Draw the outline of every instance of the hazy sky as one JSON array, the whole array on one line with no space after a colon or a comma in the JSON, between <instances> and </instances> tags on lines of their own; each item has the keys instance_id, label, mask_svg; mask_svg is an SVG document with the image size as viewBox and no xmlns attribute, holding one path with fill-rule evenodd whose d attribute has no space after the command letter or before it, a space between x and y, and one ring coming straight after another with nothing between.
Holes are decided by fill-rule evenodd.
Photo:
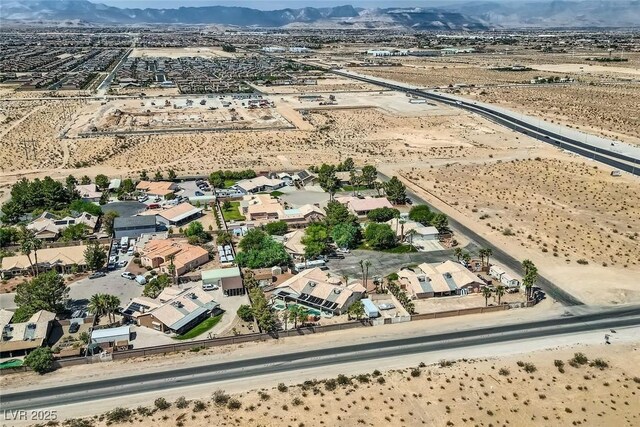
<instances>
[{"instance_id":1,"label":"hazy sky","mask_svg":"<svg viewBox=\"0 0 640 427\"><path fill-rule=\"evenodd\" d=\"M95 3L102 3L123 8L176 8L182 6L205 6L218 5L247 7L265 10L288 8L315 7L321 7L345 5L349 4L358 7L426 7L449 3L470 1L468 0L305 0L188 0L89 0Z\"/></svg>"}]
</instances>

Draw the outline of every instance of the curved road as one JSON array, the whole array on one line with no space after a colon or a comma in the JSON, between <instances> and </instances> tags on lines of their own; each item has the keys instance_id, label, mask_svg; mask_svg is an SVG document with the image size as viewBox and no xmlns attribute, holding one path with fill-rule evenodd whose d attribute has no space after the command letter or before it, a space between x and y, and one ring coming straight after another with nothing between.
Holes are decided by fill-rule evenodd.
<instances>
[{"instance_id":1,"label":"curved road","mask_svg":"<svg viewBox=\"0 0 640 427\"><path fill-rule=\"evenodd\" d=\"M414 337L389 341L375 342L291 353L270 357L259 357L228 362L157 372L97 381L85 382L49 388L41 388L13 393L3 393L0 407L4 411L20 409L24 410L85 402L153 391L157 391L227 380L347 363L370 359L376 359L513 341L565 334L603 330L640 325L640 308L636 306L621 308L578 316L560 317L547 320Z\"/></svg>"},{"instance_id":2,"label":"curved road","mask_svg":"<svg viewBox=\"0 0 640 427\"><path fill-rule=\"evenodd\" d=\"M450 226L468 238L477 248L490 248L492 251L492 258L521 275L525 274L520 261L493 244L474 231L452 218L448 217ZM581 305L585 304L573 295L565 291L543 276L539 274L536 284L545 291L548 296L566 306ZM406 192L409 199L420 204L428 205L434 212L440 212L411 190L407 189ZM388 181L389 177L379 172L378 175L382 181Z\"/></svg>"}]
</instances>

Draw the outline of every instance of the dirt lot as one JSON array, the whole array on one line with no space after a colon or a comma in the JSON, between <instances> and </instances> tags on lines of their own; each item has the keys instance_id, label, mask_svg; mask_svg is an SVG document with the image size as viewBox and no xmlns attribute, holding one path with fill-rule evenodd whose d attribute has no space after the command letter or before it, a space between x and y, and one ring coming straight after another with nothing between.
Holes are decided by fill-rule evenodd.
<instances>
[{"instance_id":1,"label":"dirt lot","mask_svg":"<svg viewBox=\"0 0 640 427\"><path fill-rule=\"evenodd\" d=\"M168 410L156 410L144 416L142 409L130 416L131 423L164 426L186 425L193 426L272 426L361 425L365 426L396 425L410 426L423 425L555 425L630 426L638 424L640 416L637 400L640 384L636 367L640 360L638 348L632 345L621 345L613 352L601 345L539 352L496 359L467 360L386 372L375 371L353 377L319 381L312 380L296 386L258 390L232 395L216 404L210 396L203 396L201 400L188 402L186 407L177 408L175 402ZM589 360L583 365L569 366L569 361L575 358L579 351ZM104 417L98 417L96 426L108 425ZM555 360L564 363L563 373L554 365ZM228 401L237 404L231 410Z\"/></svg>"},{"instance_id":2,"label":"dirt lot","mask_svg":"<svg viewBox=\"0 0 640 427\"><path fill-rule=\"evenodd\" d=\"M607 168L588 162L540 158L526 160L498 161L482 164L454 164L425 169L404 170L403 176L418 185L420 190L453 215L468 219L475 229L496 240L523 259L529 257L537 263L541 271L554 271L559 284L589 301L596 303L627 302L640 298L634 277L640 272L640 241L638 234L640 227L640 200L637 196L637 179L628 176L611 177Z\"/></svg>"},{"instance_id":3,"label":"dirt lot","mask_svg":"<svg viewBox=\"0 0 640 427\"><path fill-rule=\"evenodd\" d=\"M203 57L207 58L224 57L233 57L235 54L228 52L224 52L221 47L190 47L188 48L135 48L130 55L130 57L166 57L171 58L194 57Z\"/></svg>"},{"instance_id":4,"label":"dirt lot","mask_svg":"<svg viewBox=\"0 0 640 427\"><path fill-rule=\"evenodd\" d=\"M480 90L464 90L459 94L488 103L497 104L533 115L542 117L550 121L564 124L609 138L622 140L631 143L640 144L640 111L637 107L640 103L640 84L576 84L568 86L560 86L484 88Z\"/></svg>"}]
</instances>

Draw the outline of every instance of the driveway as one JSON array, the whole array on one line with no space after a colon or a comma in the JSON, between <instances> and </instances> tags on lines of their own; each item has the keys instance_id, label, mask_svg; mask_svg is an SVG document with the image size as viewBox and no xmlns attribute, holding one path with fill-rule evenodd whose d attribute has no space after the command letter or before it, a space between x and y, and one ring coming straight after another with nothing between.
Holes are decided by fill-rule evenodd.
<instances>
[{"instance_id":1,"label":"driveway","mask_svg":"<svg viewBox=\"0 0 640 427\"><path fill-rule=\"evenodd\" d=\"M102 206L102 212L114 211L118 213L120 217L125 218L134 216L146 209L147 205L145 204L134 201L124 201L120 202L114 202L106 204Z\"/></svg>"},{"instance_id":2,"label":"driveway","mask_svg":"<svg viewBox=\"0 0 640 427\"><path fill-rule=\"evenodd\" d=\"M325 206L328 202L330 197L328 193L302 190L303 191L296 191L284 194L280 196L280 199L286 202L293 207L296 208L306 204L318 204L321 208Z\"/></svg>"},{"instance_id":3,"label":"driveway","mask_svg":"<svg viewBox=\"0 0 640 427\"><path fill-rule=\"evenodd\" d=\"M429 263L437 263L449 260L454 259L452 250L448 250L400 254L396 254L365 250L355 250L350 253L345 255L345 259L330 259L327 265L331 274L340 277L347 275L351 278L362 278L362 271L360 265L360 261L369 261L371 264L368 269L368 276L371 278L375 276L379 276L383 277L397 271L402 267L412 264Z\"/></svg>"}]
</instances>

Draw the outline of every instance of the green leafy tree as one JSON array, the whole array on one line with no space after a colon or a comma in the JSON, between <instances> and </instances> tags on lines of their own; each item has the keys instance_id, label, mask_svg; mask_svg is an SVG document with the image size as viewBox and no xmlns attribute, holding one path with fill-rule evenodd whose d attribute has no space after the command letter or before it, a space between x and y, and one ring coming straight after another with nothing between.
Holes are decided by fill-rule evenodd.
<instances>
[{"instance_id":1,"label":"green leafy tree","mask_svg":"<svg viewBox=\"0 0 640 427\"><path fill-rule=\"evenodd\" d=\"M259 250L262 245L264 244L268 237L266 233L259 229L255 228L248 231L242 239L239 244L240 249L244 252L248 252L254 250Z\"/></svg>"},{"instance_id":2,"label":"green leafy tree","mask_svg":"<svg viewBox=\"0 0 640 427\"><path fill-rule=\"evenodd\" d=\"M95 177L95 183L98 188L102 190L107 189L109 186L110 182L109 178L105 175L104 174L100 174Z\"/></svg>"},{"instance_id":3,"label":"green leafy tree","mask_svg":"<svg viewBox=\"0 0 640 427\"><path fill-rule=\"evenodd\" d=\"M82 223L73 224L66 227L61 233L63 241L68 242L78 240L82 240L87 233L87 228L86 224Z\"/></svg>"},{"instance_id":4,"label":"green leafy tree","mask_svg":"<svg viewBox=\"0 0 640 427\"><path fill-rule=\"evenodd\" d=\"M336 245L340 248L347 248L351 249L357 246L360 239L360 228L356 226L351 223L339 223L333 227L331 234L332 238Z\"/></svg>"},{"instance_id":5,"label":"green leafy tree","mask_svg":"<svg viewBox=\"0 0 640 427\"><path fill-rule=\"evenodd\" d=\"M258 287L254 287L249 290L249 294L252 305L253 315L257 322L260 329L264 332L270 332L276 329L275 328L277 323L277 317L270 307L262 290Z\"/></svg>"},{"instance_id":6,"label":"green leafy tree","mask_svg":"<svg viewBox=\"0 0 640 427\"><path fill-rule=\"evenodd\" d=\"M142 170L140 173L140 180L143 181L148 181L148 174L146 170Z\"/></svg>"},{"instance_id":7,"label":"green leafy tree","mask_svg":"<svg viewBox=\"0 0 640 427\"><path fill-rule=\"evenodd\" d=\"M96 271L104 267L107 260L107 253L104 247L97 242L88 244L84 252L84 258L88 268L91 270Z\"/></svg>"},{"instance_id":8,"label":"green leafy tree","mask_svg":"<svg viewBox=\"0 0 640 427\"><path fill-rule=\"evenodd\" d=\"M324 164L318 169L317 179L319 184L324 191L330 194L330 199L332 199L335 193L339 187L339 181L336 175L335 167L331 165Z\"/></svg>"},{"instance_id":9,"label":"green leafy tree","mask_svg":"<svg viewBox=\"0 0 640 427\"><path fill-rule=\"evenodd\" d=\"M431 224L431 219L433 218L434 214L427 205L417 205L412 207L409 213L409 219L416 222L420 223L426 226Z\"/></svg>"},{"instance_id":10,"label":"green leafy tree","mask_svg":"<svg viewBox=\"0 0 640 427\"><path fill-rule=\"evenodd\" d=\"M145 286L143 292L143 296L151 298L156 298L162 291L165 287L170 286L172 282L170 278L167 274L160 274L149 281Z\"/></svg>"},{"instance_id":11,"label":"green leafy tree","mask_svg":"<svg viewBox=\"0 0 640 427\"><path fill-rule=\"evenodd\" d=\"M395 233L388 224L370 223L365 230L365 239L370 246L377 249L385 249L395 247L397 243Z\"/></svg>"},{"instance_id":12,"label":"green leafy tree","mask_svg":"<svg viewBox=\"0 0 640 427\"><path fill-rule=\"evenodd\" d=\"M19 240L19 232L17 228L9 226L5 227L0 227L0 247L4 247L9 246Z\"/></svg>"},{"instance_id":13,"label":"green leafy tree","mask_svg":"<svg viewBox=\"0 0 640 427\"><path fill-rule=\"evenodd\" d=\"M252 322L254 318L252 309L250 305L243 304L238 308L237 313L238 317L242 319L243 321L248 322Z\"/></svg>"},{"instance_id":14,"label":"green leafy tree","mask_svg":"<svg viewBox=\"0 0 640 427\"><path fill-rule=\"evenodd\" d=\"M374 166L370 165L365 165L362 169L361 176L362 182L369 188L373 188L373 185L377 178L377 170Z\"/></svg>"},{"instance_id":15,"label":"green leafy tree","mask_svg":"<svg viewBox=\"0 0 640 427\"><path fill-rule=\"evenodd\" d=\"M30 368L35 372L42 375L53 370L53 353L50 347L39 347L30 352L24 359L24 364Z\"/></svg>"},{"instance_id":16,"label":"green leafy tree","mask_svg":"<svg viewBox=\"0 0 640 427\"><path fill-rule=\"evenodd\" d=\"M75 191L76 185L78 184L78 180L72 175L70 174L65 180L66 187L68 192L71 194Z\"/></svg>"},{"instance_id":17,"label":"green leafy tree","mask_svg":"<svg viewBox=\"0 0 640 427\"><path fill-rule=\"evenodd\" d=\"M238 253L236 260L239 266L255 269L256 268L264 268L279 265L286 265L290 263L290 258L283 245L274 241L271 237L265 240L261 249L255 249L245 252Z\"/></svg>"},{"instance_id":18,"label":"green leafy tree","mask_svg":"<svg viewBox=\"0 0 640 427\"><path fill-rule=\"evenodd\" d=\"M460 247L456 247L454 250L454 254L456 257L458 262L459 262L461 257L462 257L463 253L463 251Z\"/></svg>"},{"instance_id":19,"label":"green leafy tree","mask_svg":"<svg viewBox=\"0 0 640 427\"><path fill-rule=\"evenodd\" d=\"M312 223L305 229L305 233L300 242L305 245L305 257L308 259L313 259L327 252L329 245L329 233L326 225L321 223Z\"/></svg>"},{"instance_id":20,"label":"green leafy tree","mask_svg":"<svg viewBox=\"0 0 640 427\"><path fill-rule=\"evenodd\" d=\"M132 179L128 178L127 178L122 181L121 187L124 192L128 194L132 193L134 192L136 187L135 186Z\"/></svg>"},{"instance_id":21,"label":"green leafy tree","mask_svg":"<svg viewBox=\"0 0 640 427\"><path fill-rule=\"evenodd\" d=\"M225 179L224 175L222 171L215 171L217 172L212 172L209 176L208 180L212 187L221 189L226 187L225 186Z\"/></svg>"},{"instance_id":22,"label":"green leafy tree","mask_svg":"<svg viewBox=\"0 0 640 427\"><path fill-rule=\"evenodd\" d=\"M264 226L264 230L270 235L277 235L281 236L287 233L288 231L288 224L284 221L277 221L275 222L268 223Z\"/></svg>"},{"instance_id":23,"label":"green leafy tree","mask_svg":"<svg viewBox=\"0 0 640 427\"><path fill-rule=\"evenodd\" d=\"M73 200L69 206L69 210L74 212L81 213L86 212L92 215L97 216L102 215L102 210L100 206L90 202L79 199L75 199L77 200Z\"/></svg>"},{"instance_id":24,"label":"green leafy tree","mask_svg":"<svg viewBox=\"0 0 640 427\"><path fill-rule=\"evenodd\" d=\"M106 234L110 236L114 235L114 224L115 218L119 217L119 213L115 211L107 211L103 217L103 226Z\"/></svg>"},{"instance_id":25,"label":"green leafy tree","mask_svg":"<svg viewBox=\"0 0 640 427\"><path fill-rule=\"evenodd\" d=\"M233 239L231 233L225 231L219 230L216 235L216 241L218 245L220 245L224 246L232 244Z\"/></svg>"},{"instance_id":26,"label":"green leafy tree","mask_svg":"<svg viewBox=\"0 0 640 427\"><path fill-rule=\"evenodd\" d=\"M229 200L225 200L223 204L222 203L222 208L224 211L228 211L231 210L232 206L231 202Z\"/></svg>"},{"instance_id":27,"label":"green leafy tree","mask_svg":"<svg viewBox=\"0 0 640 427\"><path fill-rule=\"evenodd\" d=\"M80 184L85 185L91 184L91 178L86 175L85 175L81 178L80 183Z\"/></svg>"},{"instance_id":28,"label":"green leafy tree","mask_svg":"<svg viewBox=\"0 0 640 427\"><path fill-rule=\"evenodd\" d=\"M360 320L365 314L364 305L361 301L357 301L352 304L349 307L347 311L349 317L354 318Z\"/></svg>"},{"instance_id":29,"label":"green leafy tree","mask_svg":"<svg viewBox=\"0 0 640 427\"><path fill-rule=\"evenodd\" d=\"M335 226L339 224L351 224L357 227L358 225L358 218L350 212L346 206L338 202L334 201L329 201L325 209L326 215L325 220L325 224L331 229Z\"/></svg>"},{"instance_id":30,"label":"green leafy tree","mask_svg":"<svg viewBox=\"0 0 640 427\"><path fill-rule=\"evenodd\" d=\"M65 302L68 296L68 287L65 285L63 277L53 271L40 274L30 281L19 284L16 289L15 303L20 309L20 315L17 319L18 311L14 315L14 322L21 322L25 321L35 313L41 310L46 310L57 314L63 312L65 308Z\"/></svg>"},{"instance_id":31,"label":"green leafy tree","mask_svg":"<svg viewBox=\"0 0 640 427\"><path fill-rule=\"evenodd\" d=\"M367 213L367 218L371 221L381 223L386 222L394 218L399 218L400 214L399 210L394 208L383 207L381 208L377 208L372 210Z\"/></svg>"},{"instance_id":32,"label":"green leafy tree","mask_svg":"<svg viewBox=\"0 0 640 427\"><path fill-rule=\"evenodd\" d=\"M173 169L169 169L167 173L168 175L168 179L171 181L175 180L177 176L175 171Z\"/></svg>"},{"instance_id":33,"label":"green leafy tree","mask_svg":"<svg viewBox=\"0 0 640 427\"><path fill-rule=\"evenodd\" d=\"M342 163L340 169L342 171L350 171L354 170L355 166L354 160L350 157L347 157Z\"/></svg>"},{"instance_id":34,"label":"green leafy tree","mask_svg":"<svg viewBox=\"0 0 640 427\"><path fill-rule=\"evenodd\" d=\"M384 183L384 187L387 197L392 203L397 204L404 204L406 201L406 188L404 184L394 175L388 182Z\"/></svg>"},{"instance_id":35,"label":"green leafy tree","mask_svg":"<svg viewBox=\"0 0 640 427\"><path fill-rule=\"evenodd\" d=\"M91 296L87 307L89 312L93 314L98 317L100 317L106 314L106 304L107 306L106 294L102 294L98 293Z\"/></svg>"},{"instance_id":36,"label":"green leafy tree","mask_svg":"<svg viewBox=\"0 0 640 427\"><path fill-rule=\"evenodd\" d=\"M154 175L154 180L157 181L162 181L163 179L163 173L162 175L161 171L157 170Z\"/></svg>"},{"instance_id":37,"label":"green leafy tree","mask_svg":"<svg viewBox=\"0 0 640 427\"><path fill-rule=\"evenodd\" d=\"M444 233L448 231L449 231L448 219L446 215L442 213L436 213L431 220L431 225L435 227L438 231L440 233Z\"/></svg>"}]
</instances>

